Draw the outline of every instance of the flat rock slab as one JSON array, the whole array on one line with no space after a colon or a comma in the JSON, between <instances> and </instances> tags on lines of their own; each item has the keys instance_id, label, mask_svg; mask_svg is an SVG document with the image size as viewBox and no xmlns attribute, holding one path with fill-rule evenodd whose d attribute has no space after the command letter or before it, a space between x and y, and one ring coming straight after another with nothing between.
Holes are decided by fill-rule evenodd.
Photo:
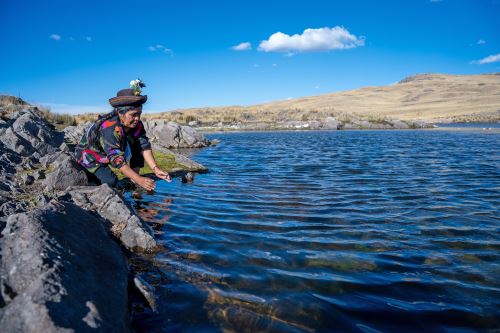
<instances>
[{"instance_id":1,"label":"flat rock slab","mask_svg":"<svg viewBox=\"0 0 500 333\"><path fill-rule=\"evenodd\" d=\"M151 252L157 249L158 246L154 238L151 228L138 218L115 191L106 184L88 187L89 186L73 187L69 188L67 192L71 197L73 202L77 205L87 210L96 212L105 219L109 224L111 233L129 250L137 252Z\"/></svg>"},{"instance_id":2,"label":"flat rock slab","mask_svg":"<svg viewBox=\"0 0 500 333\"><path fill-rule=\"evenodd\" d=\"M95 215L71 203L59 204L52 202L45 208L10 216L0 238L0 248L2 259L0 265L0 331L7 332L130 332L127 287L128 281L128 267L118 244L111 240L103 226L105 222Z\"/></svg>"}]
</instances>

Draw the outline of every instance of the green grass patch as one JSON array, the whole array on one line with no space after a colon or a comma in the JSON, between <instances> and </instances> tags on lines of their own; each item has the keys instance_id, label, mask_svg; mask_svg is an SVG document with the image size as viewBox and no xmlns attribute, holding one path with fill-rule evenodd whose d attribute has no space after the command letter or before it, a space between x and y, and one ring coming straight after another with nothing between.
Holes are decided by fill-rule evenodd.
<instances>
[{"instance_id":1,"label":"green grass patch","mask_svg":"<svg viewBox=\"0 0 500 333\"><path fill-rule=\"evenodd\" d=\"M153 155L157 164L159 168L166 172L170 172L176 168L185 169L186 167L184 165L180 164L175 161L175 155L158 151L153 151ZM141 175L152 174L153 172L149 166L145 163L146 165L142 168L140 170L139 174ZM111 168L120 180L126 177L117 169Z\"/></svg>"}]
</instances>

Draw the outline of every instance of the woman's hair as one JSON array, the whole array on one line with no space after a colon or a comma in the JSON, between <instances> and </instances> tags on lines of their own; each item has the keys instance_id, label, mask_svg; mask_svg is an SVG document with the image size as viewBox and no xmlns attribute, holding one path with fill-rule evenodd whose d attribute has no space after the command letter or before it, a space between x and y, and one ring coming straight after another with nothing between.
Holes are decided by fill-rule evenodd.
<instances>
[{"instance_id":1,"label":"woman's hair","mask_svg":"<svg viewBox=\"0 0 500 333\"><path fill-rule=\"evenodd\" d=\"M123 114L129 111L138 108L133 106L122 106L120 107L116 107L110 112L103 115L99 115L98 118L92 126L88 129L87 135L88 143L92 146L97 146L99 142L99 130L102 124L107 120L119 114Z\"/></svg>"}]
</instances>

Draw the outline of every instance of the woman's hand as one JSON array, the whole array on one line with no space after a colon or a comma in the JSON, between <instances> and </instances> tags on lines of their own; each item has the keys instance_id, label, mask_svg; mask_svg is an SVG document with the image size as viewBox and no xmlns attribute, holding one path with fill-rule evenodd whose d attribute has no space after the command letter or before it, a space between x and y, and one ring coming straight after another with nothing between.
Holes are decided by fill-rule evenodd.
<instances>
[{"instance_id":1,"label":"woman's hand","mask_svg":"<svg viewBox=\"0 0 500 333\"><path fill-rule=\"evenodd\" d=\"M151 179L146 177L139 176L134 182L143 188L148 191L153 191L155 188L155 184L154 180Z\"/></svg>"},{"instance_id":2,"label":"woman's hand","mask_svg":"<svg viewBox=\"0 0 500 333\"><path fill-rule=\"evenodd\" d=\"M153 171L154 171L155 175L159 178L163 179L169 182L172 182L172 180L170 176L167 172L165 172L157 167L155 167Z\"/></svg>"}]
</instances>

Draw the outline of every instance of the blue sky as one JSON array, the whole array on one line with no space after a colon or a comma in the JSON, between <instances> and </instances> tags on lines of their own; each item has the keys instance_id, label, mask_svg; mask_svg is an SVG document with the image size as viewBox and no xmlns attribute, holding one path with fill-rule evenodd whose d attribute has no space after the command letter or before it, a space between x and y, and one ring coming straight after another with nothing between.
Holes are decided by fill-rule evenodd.
<instances>
[{"instance_id":1,"label":"blue sky","mask_svg":"<svg viewBox=\"0 0 500 333\"><path fill-rule=\"evenodd\" d=\"M0 36L2 48L0 54L0 92L19 96L31 102L48 105L56 112L104 112L110 109L106 101L122 88L127 88L130 80L141 78L147 85L143 92L150 97L143 110L147 112L172 110L178 108L226 105L246 105L303 96L314 95L375 85L388 85L416 73L476 74L500 71L500 0L314 1L211 1L207 0L163 1L102 1L86 0L42 1L2 0L0 4Z\"/></svg>"}]
</instances>

